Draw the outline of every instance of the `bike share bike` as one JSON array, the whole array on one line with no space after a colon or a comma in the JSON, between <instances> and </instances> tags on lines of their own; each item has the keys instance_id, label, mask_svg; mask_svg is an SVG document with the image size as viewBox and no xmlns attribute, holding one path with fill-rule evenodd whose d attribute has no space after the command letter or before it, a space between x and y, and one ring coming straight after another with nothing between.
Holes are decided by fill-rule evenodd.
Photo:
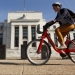
<instances>
[{"instance_id":1,"label":"bike share bike","mask_svg":"<svg viewBox=\"0 0 75 75\"><path fill-rule=\"evenodd\" d=\"M64 57L67 56L68 56L68 57L71 61L75 63L75 39L71 40L67 37L65 43L65 45L68 47L63 49L62 50L57 47L52 40L49 33L47 29L42 32L38 29L40 29L40 27L41 26L37 25L37 32L38 34L42 34L41 38L39 39L35 39L29 42L27 48L26 52L28 60L31 64L38 65L43 65L44 64L49 60L52 53L51 50L51 48L50 45L55 49L54 50L60 54L60 56ZM43 45L45 49L45 55L46 57L42 59L41 57L42 53L44 53L43 49ZM46 38L48 41L49 42L48 44L44 39ZM50 43L50 44L49 46L49 43Z\"/></svg>"}]
</instances>

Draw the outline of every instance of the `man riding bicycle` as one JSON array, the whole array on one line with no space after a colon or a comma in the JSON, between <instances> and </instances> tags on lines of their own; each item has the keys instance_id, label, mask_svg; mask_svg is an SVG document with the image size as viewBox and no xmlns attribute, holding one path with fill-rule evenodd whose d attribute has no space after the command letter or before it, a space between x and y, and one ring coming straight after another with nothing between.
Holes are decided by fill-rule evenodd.
<instances>
[{"instance_id":1,"label":"man riding bicycle","mask_svg":"<svg viewBox=\"0 0 75 75\"><path fill-rule=\"evenodd\" d=\"M45 30L52 25L57 22L59 22L60 26L59 27L55 29L55 32L58 37L58 40L60 44L59 50L60 49L66 48L66 45L64 43L64 37L68 34L70 30L74 29L74 21L75 15L74 18L72 17L68 10L69 9L64 8L60 8L62 7L62 4L58 2L56 2L52 4L52 6L55 12L57 12L57 15L55 19L50 21L51 22L45 23L47 24L43 26L44 31Z\"/></svg>"}]
</instances>

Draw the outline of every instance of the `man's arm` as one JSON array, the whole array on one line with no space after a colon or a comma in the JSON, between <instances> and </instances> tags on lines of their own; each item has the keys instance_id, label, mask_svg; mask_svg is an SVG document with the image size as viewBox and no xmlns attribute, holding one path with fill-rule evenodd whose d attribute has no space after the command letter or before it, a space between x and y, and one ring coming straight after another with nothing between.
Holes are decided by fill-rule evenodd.
<instances>
[{"instance_id":1,"label":"man's arm","mask_svg":"<svg viewBox=\"0 0 75 75\"><path fill-rule=\"evenodd\" d=\"M51 20L51 21L46 23L43 27L43 30L47 30L47 28L48 28L53 25L53 24L57 22L56 20Z\"/></svg>"}]
</instances>

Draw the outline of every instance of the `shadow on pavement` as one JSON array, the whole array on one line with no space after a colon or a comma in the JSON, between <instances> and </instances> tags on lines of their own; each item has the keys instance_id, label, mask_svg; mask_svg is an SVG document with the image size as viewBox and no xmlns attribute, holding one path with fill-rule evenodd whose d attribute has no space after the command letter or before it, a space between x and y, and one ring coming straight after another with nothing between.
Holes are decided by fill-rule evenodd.
<instances>
[{"instance_id":1,"label":"shadow on pavement","mask_svg":"<svg viewBox=\"0 0 75 75\"><path fill-rule=\"evenodd\" d=\"M49 66L54 65L63 65L68 66L66 65L71 66L75 66L75 64L69 64L65 63L67 64L61 64L63 63L59 64L58 63L56 64L52 63L54 64L51 63L51 64L46 63L48 64L40 65L34 65L30 63L18 63L6 62L0 62L0 65L19 65L32 66L42 66L51 65Z\"/></svg>"},{"instance_id":2,"label":"shadow on pavement","mask_svg":"<svg viewBox=\"0 0 75 75\"><path fill-rule=\"evenodd\" d=\"M71 66L75 66L75 64L64 64L60 63L62 64L43 64L46 65L63 65L68 66L66 65Z\"/></svg>"},{"instance_id":3,"label":"shadow on pavement","mask_svg":"<svg viewBox=\"0 0 75 75\"><path fill-rule=\"evenodd\" d=\"M65 63L67 64L61 64L63 63L59 64L58 63L56 64L52 63L54 64L51 63L50 65L49 63L42 65L34 65L30 63L24 63L24 65L29 66L44 66L51 65L49 66L53 65L51 66L55 65L54 66L56 65L61 66L59 65L63 66L61 65L68 66L75 66L75 64L69 64Z\"/></svg>"},{"instance_id":4,"label":"shadow on pavement","mask_svg":"<svg viewBox=\"0 0 75 75\"><path fill-rule=\"evenodd\" d=\"M23 65L25 63L18 63L6 62L0 62L0 65L3 65L1 64L6 65Z\"/></svg>"}]
</instances>

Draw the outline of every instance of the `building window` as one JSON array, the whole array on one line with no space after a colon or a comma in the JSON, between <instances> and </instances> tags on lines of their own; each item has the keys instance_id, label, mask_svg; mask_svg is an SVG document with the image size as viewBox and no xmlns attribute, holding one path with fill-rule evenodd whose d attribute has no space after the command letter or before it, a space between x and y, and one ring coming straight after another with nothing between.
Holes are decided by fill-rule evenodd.
<instances>
[{"instance_id":1,"label":"building window","mask_svg":"<svg viewBox=\"0 0 75 75\"><path fill-rule=\"evenodd\" d=\"M57 47L58 45L58 43L57 36L54 32L54 41L56 45Z\"/></svg>"},{"instance_id":2,"label":"building window","mask_svg":"<svg viewBox=\"0 0 75 75\"><path fill-rule=\"evenodd\" d=\"M69 40L70 38L70 34L68 32L67 37ZM73 33L73 35L74 35L74 34Z\"/></svg>"},{"instance_id":3,"label":"building window","mask_svg":"<svg viewBox=\"0 0 75 75\"><path fill-rule=\"evenodd\" d=\"M3 29L3 24L1 27L0 25L0 29Z\"/></svg>"},{"instance_id":4,"label":"building window","mask_svg":"<svg viewBox=\"0 0 75 75\"><path fill-rule=\"evenodd\" d=\"M75 31L75 28L72 30Z\"/></svg>"},{"instance_id":5,"label":"building window","mask_svg":"<svg viewBox=\"0 0 75 75\"><path fill-rule=\"evenodd\" d=\"M4 43L3 42L3 35L4 34L0 33L0 44Z\"/></svg>"},{"instance_id":6,"label":"building window","mask_svg":"<svg viewBox=\"0 0 75 75\"><path fill-rule=\"evenodd\" d=\"M48 41L49 46L51 46L50 42ZM51 33L50 36L51 38Z\"/></svg>"},{"instance_id":7,"label":"building window","mask_svg":"<svg viewBox=\"0 0 75 75\"><path fill-rule=\"evenodd\" d=\"M75 33L73 33L73 36L75 40Z\"/></svg>"},{"instance_id":8,"label":"building window","mask_svg":"<svg viewBox=\"0 0 75 75\"><path fill-rule=\"evenodd\" d=\"M15 47L19 47L19 27L15 27Z\"/></svg>"},{"instance_id":9,"label":"building window","mask_svg":"<svg viewBox=\"0 0 75 75\"><path fill-rule=\"evenodd\" d=\"M27 27L23 27L23 39L26 38L27 40L28 36L28 28Z\"/></svg>"},{"instance_id":10,"label":"building window","mask_svg":"<svg viewBox=\"0 0 75 75\"><path fill-rule=\"evenodd\" d=\"M34 40L36 37L36 28L35 27L31 27L32 36L32 40ZM34 43L33 42L32 47L36 47L36 43Z\"/></svg>"},{"instance_id":11,"label":"building window","mask_svg":"<svg viewBox=\"0 0 75 75\"><path fill-rule=\"evenodd\" d=\"M56 26L54 24L53 29L56 29Z\"/></svg>"}]
</instances>

